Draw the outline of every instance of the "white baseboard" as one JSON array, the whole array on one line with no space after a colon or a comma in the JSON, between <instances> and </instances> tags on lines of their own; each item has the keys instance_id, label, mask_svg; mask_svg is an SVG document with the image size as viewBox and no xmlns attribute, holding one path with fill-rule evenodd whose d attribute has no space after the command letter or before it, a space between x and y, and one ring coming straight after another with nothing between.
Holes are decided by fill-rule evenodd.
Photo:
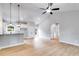
<instances>
[{"instance_id":1,"label":"white baseboard","mask_svg":"<svg viewBox=\"0 0 79 59\"><path fill-rule=\"evenodd\" d=\"M12 47L24 44L24 41L23 43L19 43L15 44L2 47L0 47L0 49L2 49Z\"/></svg>"},{"instance_id":2,"label":"white baseboard","mask_svg":"<svg viewBox=\"0 0 79 59\"><path fill-rule=\"evenodd\" d=\"M65 41L59 41L61 42L69 44L76 46L79 46L79 44L69 42Z\"/></svg>"}]
</instances>

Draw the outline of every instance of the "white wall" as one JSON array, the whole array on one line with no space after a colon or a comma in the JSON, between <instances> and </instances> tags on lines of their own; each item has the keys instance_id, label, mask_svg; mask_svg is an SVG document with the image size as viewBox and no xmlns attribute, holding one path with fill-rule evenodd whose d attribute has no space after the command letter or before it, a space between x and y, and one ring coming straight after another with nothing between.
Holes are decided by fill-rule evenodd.
<instances>
[{"instance_id":1,"label":"white wall","mask_svg":"<svg viewBox=\"0 0 79 59\"><path fill-rule=\"evenodd\" d=\"M79 11L71 11L67 12L59 13L57 15L57 13L54 15L46 17L44 20L47 20L41 23L43 24L40 24L40 29L42 32L44 37L50 37L50 30L51 24L56 23L56 22L60 23L60 35L61 33L60 37L60 41L69 42L70 43L79 45Z\"/></svg>"},{"instance_id":2,"label":"white wall","mask_svg":"<svg viewBox=\"0 0 79 59\"><path fill-rule=\"evenodd\" d=\"M79 45L79 11L73 11L75 12L70 12L64 13L60 19L59 24L60 22L61 28L60 27L61 34L61 41L70 42L68 43L77 44Z\"/></svg>"}]
</instances>

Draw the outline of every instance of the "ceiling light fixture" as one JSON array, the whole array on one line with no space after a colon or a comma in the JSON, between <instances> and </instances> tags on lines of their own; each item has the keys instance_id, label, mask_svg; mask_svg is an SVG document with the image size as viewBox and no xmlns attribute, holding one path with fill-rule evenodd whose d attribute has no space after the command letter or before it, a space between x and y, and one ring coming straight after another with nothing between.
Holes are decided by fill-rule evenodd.
<instances>
[{"instance_id":1,"label":"ceiling light fixture","mask_svg":"<svg viewBox=\"0 0 79 59\"><path fill-rule=\"evenodd\" d=\"M7 31L11 32L10 33L10 34L14 31L14 27L11 21L12 17L11 12L11 2L10 5L10 23L7 28Z\"/></svg>"},{"instance_id":2,"label":"ceiling light fixture","mask_svg":"<svg viewBox=\"0 0 79 59\"><path fill-rule=\"evenodd\" d=\"M52 11L49 9L45 10L47 11L47 13Z\"/></svg>"}]
</instances>

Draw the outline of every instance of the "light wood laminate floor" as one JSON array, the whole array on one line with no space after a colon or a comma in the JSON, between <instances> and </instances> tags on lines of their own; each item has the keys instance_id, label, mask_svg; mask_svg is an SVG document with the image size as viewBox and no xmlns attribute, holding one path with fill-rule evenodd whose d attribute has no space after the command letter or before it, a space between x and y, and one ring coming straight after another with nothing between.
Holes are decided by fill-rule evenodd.
<instances>
[{"instance_id":1,"label":"light wood laminate floor","mask_svg":"<svg viewBox=\"0 0 79 59\"><path fill-rule=\"evenodd\" d=\"M42 49L37 50L39 49L34 49L32 45L30 44L26 44L14 47L10 48L8 48L0 50L0 56L79 56L79 47L78 46L74 46L69 44L63 43L54 43L48 44L50 43L47 44L46 42L46 46ZM52 41L52 40L51 39L51 41Z\"/></svg>"}]
</instances>

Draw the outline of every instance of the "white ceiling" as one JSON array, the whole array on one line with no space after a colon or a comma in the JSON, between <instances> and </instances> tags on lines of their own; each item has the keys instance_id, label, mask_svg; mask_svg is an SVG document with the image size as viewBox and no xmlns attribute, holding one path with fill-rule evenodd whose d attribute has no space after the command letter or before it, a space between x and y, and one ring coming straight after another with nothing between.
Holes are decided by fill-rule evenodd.
<instances>
[{"instance_id":1,"label":"white ceiling","mask_svg":"<svg viewBox=\"0 0 79 59\"><path fill-rule=\"evenodd\" d=\"M21 12L20 19L26 21L28 20L31 21L29 20L33 21L35 17L39 17L43 11L39 8L46 8L47 7L47 3L20 3L21 7ZM57 11L57 13L62 12L66 12L75 11L79 11L79 3L54 3L52 7L52 8L59 7L60 9L61 10ZM10 13L10 7L9 9L10 5L9 3L4 4L6 3L1 3L0 5L0 9L2 9L2 17L5 19L9 20L10 15L9 11ZM13 3L12 6L12 21L16 21L18 17L17 11L18 13L17 8L17 3Z\"/></svg>"}]
</instances>

